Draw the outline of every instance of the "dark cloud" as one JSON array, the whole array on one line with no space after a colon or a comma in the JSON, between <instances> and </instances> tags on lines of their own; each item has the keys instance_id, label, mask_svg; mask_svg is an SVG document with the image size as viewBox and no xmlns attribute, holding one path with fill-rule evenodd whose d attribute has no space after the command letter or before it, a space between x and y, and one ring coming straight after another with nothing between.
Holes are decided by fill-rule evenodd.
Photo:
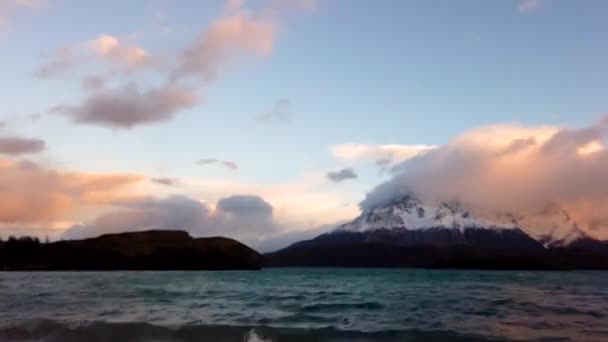
<instances>
[{"instance_id":1,"label":"dark cloud","mask_svg":"<svg viewBox=\"0 0 608 342\"><path fill-rule=\"evenodd\" d=\"M204 159L200 159L197 163L200 165L204 165L216 163L220 162L221 161L215 158L206 158Z\"/></svg>"},{"instance_id":2,"label":"dark cloud","mask_svg":"<svg viewBox=\"0 0 608 342\"><path fill-rule=\"evenodd\" d=\"M256 242L262 237L276 233L278 226L275 222L272 213L272 206L259 197L252 195L235 195L219 200L215 211L211 211L207 205L186 196L174 196L160 199L152 198L119 202L114 203L114 209L103 214L90 222L72 226L64 232L64 238L72 239L96 236L107 233L114 233L128 231L138 231L156 229L184 230L195 236L212 236L219 235L232 237L247 242Z\"/></svg>"},{"instance_id":3,"label":"dark cloud","mask_svg":"<svg viewBox=\"0 0 608 342\"><path fill-rule=\"evenodd\" d=\"M333 182L339 182L350 179L356 179L357 175L352 168L348 168L333 172L331 172L327 173L327 178Z\"/></svg>"},{"instance_id":4,"label":"dark cloud","mask_svg":"<svg viewBox=\"0 0 608 342\"><path fill-rule=\"evenodd\" d=\"M16 155L38 153L42 152L45 148L45 141L38 139L22 138L16 137L9 137L5 138L0 138L0 154L11 155Z\"/></svg>"},{"instance_id":5,"label":"dark cloud","mask_svg":"<svg viewBox=\"0 0 608 342\"><path fill-rule=\"evenodd\" d=\"M252 195L232 195L232 196L224 198L218 201L216 208L226 213L230 213L235 215L252 216L263 216L270 217L273 213L273 209L271 205L258 196Z\"/></svg>"},{"instance_id":6,"label":"dark cloud","mask_svg":"<svg viewBox=\"0 0 608 342\"><path fill-rule=\"evenodd\" d=\"M160 177L156 178L151 178L150 181L159 184L169 186L176 186L180 183L179 182L177 179L165 177Z\"/></svg>"},{"instance_id":7,"label":"dark cloud","mask_svg":"<svg viewBox=\"0 0 608 342\"><path fill-rule=\"evenodd\" d=\"M232 161L225 160L221 160L216 158L205 158L197 161L197 164L201 165L205 165L216 164L233 170L237 170L238 168L238 164Z\"/></svg>"},{"instance_id":8,"label":"dark cloud","mask_svg":"<svg viewBox=\"0 0 608 342\"><path fill-rule=\"evenodd\" d=\"M270 110L256 117L255 120L259 123L284 123L289 122L293 119L293 114L291 108L289 99L282 99L277 101Z\"/></svg>"},{"instance_id":9,"label":"dark cloud","mask_svg":"<svg viewBox=\"0 0 608 342\"><path fill-rule=\"evenodd\" d=\"M163 121L170 119L180 110L190 108L198 102L198 95L192 90L175 86L169 86L141 91L133 84L132 84L118 90L101 90L94 92L78 106L60 105L51 111L60 113L69 117L78 123L96 124L113 128L131 128L138 125Z\"/></svg>"}]
</instances>

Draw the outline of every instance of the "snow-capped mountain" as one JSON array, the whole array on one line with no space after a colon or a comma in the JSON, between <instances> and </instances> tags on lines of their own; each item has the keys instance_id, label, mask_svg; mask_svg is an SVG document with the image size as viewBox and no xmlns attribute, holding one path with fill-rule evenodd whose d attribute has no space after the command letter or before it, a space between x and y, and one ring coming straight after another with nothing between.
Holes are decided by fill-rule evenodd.
<instances>
[{"instance_id":1,"label":"snow-capped mountain","mask_svg":"<svg viewBox=\"0 0 608 342\"><path fill-rule=\"evenodd\" d=\"M363 212L357 218L313 239L301 241L283 249L265 255L265 264L269 266L396 267L500 269L546 269L550 270L575 269L608 269L608 242L592 239L580 230L569 214L557 205L552 203L541 209L514 213L503 212L499 213L482 210L456 202L447 202L435 204L426 203L413 196L405 196L386 204Z\"/></svg>"},{"instance_id":2,"label":"snow-capped mountain","mask_svg":"<svg viewBox=\"0 0 608 342\"><path fill-rule=\"evenodd\" d=\"M564 210L553 203L549 204L542 210L537 212L517 213L490 213L468 208L457 202L443 202L437 205L426 204L412 195L408 195L376 208L365 211L353 221L338 226L333 232L342 232L361 233L381 230L398 231L422 231L432 229L448 229L457 230L462 233L470 229L507 230L521 230L547 248L565 246L577 240L587 238L584 233Z\"/></svg>"}]
</instances>

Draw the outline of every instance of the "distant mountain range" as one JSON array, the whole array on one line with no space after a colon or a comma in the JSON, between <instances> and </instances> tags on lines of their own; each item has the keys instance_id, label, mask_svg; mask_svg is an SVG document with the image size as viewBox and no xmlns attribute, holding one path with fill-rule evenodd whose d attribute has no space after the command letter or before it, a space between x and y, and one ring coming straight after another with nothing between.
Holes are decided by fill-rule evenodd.
<instances>
[{"instance_id":1,"label":"distant mountain range","mask_svg":"<svg viewBox=\"0 0 608 342\"><path fill-rule=\"evenodd\" d=\"M525 213L492 213L468 210L459 202L445 202L434 205L423 202L414 196L409 195L394 200L384 205L365 211L357 218L311 240L301 241L279 251L265 255L265 263L269 266L419 267L438 268L531 269L608 269L608 242L593 239L580 229L567 212L554 203L547 204L542 210Z\"/></svg>"}]
</instances>

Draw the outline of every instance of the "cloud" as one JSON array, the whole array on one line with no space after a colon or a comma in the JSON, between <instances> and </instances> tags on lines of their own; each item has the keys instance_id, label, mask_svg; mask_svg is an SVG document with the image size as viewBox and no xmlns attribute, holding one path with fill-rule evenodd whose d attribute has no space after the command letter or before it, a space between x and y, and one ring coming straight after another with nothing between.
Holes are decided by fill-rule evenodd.
<instances>
[{"instance_id":1,"label":"cloud","mask_svg":"<svg viewBox=\"0 0 608 342\"><path fill-rule=\"evenodd\" d=\"M211 80L216 78L221 68L239 58L242 53L252 53L259 56L266 56L271 53L278 29L278 23L273 16L257 13L251 14L243 9L244 1L229 1L224 14L206 31L199 35L198 39L181 53L179 64L172 74L172 79L179 79L197 75L202 80Z\"/></svg>"},{"instance_id":2,"label":"cloud","mask_svg":"<svg viewBox=\"0 0 608 342\"><path fill-rule=\"evenodd\" d=\"M217 164L230 169L234 170L238 170L238 164L232 161L225 160L221 160L216 158L205 158L198 161L197 160L197 164L202 165L204 165Z\"/></svg>"},{"instance_id":3,"label":"cloud","mask_svg":"<svg viewBox=\"0 0 608 342\"><path fill-rule=\"evenodd\" d=\"M326 233L336 227L345 222L341 221L340 222L324 225L310 229L291 231L280 232L262 241L253 244L251 247L262 253L272 252L286 247L297 242L311 239L319 235Z\"/></svg>"},{"instance_id":4,"label":"cloud","mask_svg":"<svg viewBox=\"0 0 608 342\"><path fill-rule=\"evenodd\" d=\"M149 62L150 58L147 51L141 47L131 46L123 39L111 35L103 34L88 43L89 48L99 56L119 66L131 69L139 67L148 62Z\"/></svg>"},{"instance_id":5,"label":"cloud","mask_svg":"<svg viewBox=\"0 0 608 342\"><path fill-rule=\"evenodd\" d=\"M572 215L584 229L594 222L607 222L608 212L608 183L605 178L608 173L608 151L604 146L608 133L608 116L587 127L575 129L552 127L525 127L513 125L499 125L479 128L466 132L444 145L395 166L393 178L372 190L361 203L363 209L372 208L396 197L412 192L429 201L459 200L480 207L501 211L530 209L543 206L550 202L557 203ZM608 226L603 233L608 236Z\"/></svg>"},{"instance_id":6,"label":"cloud","mask_svg":"<svg viewBox=\"0 0 608 342\"><path fill-rule=\"evenodd\" d=\"M203 158L205 159L200 159L197 163L197 164L202 165L212 164L220 162L221 161L215 158Z\"/></svg>"},{"instance_id":7,"label":"cloud","mask_svg":"<svg viewBox=\"0 0 608 342\"><path fill-rule=\"evenodd\" d=\"M258 196L252 195L232 195L232 196L220 199L217 204L217 209L225 213L229 213L235 215L250 216L252 217L260 215L266 217L272 216L273 210L272 206Z\"/></svg>"},{"instance_id":8,"label":"cloud","mask_svg":"<svg viewBox=\"0 0 608 342\"><path fill-rule=\"evenodd\" d=\"M157 184L168 186L176 186L180 183L179 182L177 179L165 177L160 177L156 178L151 178L150 181Z\"/></svg>"},{"instance_id":9,"label":"cloud","mask_svg":"<svg viewBox=\"0 0 608 342\"><path fill-rule=\"evenodd\" d=\"M92 206L103 205L129 196L129 188L140 180L141 176L130 174L99 174L58 171L44 168L34 163L25 161L17 162L0 160L0 215L0 223L30 223L41 222L48 223L55 220L62 220L84 206Z\"/></svg>"},{"instance_id":10,"label":"cloud","mask_svg":"<svg viewBox=\"0 0 608 342\"><path fill-rule=\"evenodd\" d=\"M92 91L97 91L102 89L105 85L105 78L101 76L89 75L91 76L87 76L82 79L82 85L85 90Z\"/></svg>"},{"instance_id":11,"label":"cloud","mask_svg":"<svg viewBox=\"0 0 608 342\"><path fill-rule=\"evenodd\" d=\"M48 61L44 63L33 72L38 78L46 79L60 75L86 60L86 57L81 55L74 47L67 46L63 46L52 51Z\"/></svg>"},{"instance_id":12,"label":"cloud","mask_svg":"<svg viewBox=\"0 0 608 342\"><path fill-rule=\"evenodd\" d=\"M42 8L45 4L47 0L3 0L4 3L12 4L15 6L19 6L31 9L38 9Z\"/></svg>"},{"instance_id":13,"label":"cloud","mask_svg":"<svg viewBox=\"0 0 608 342\"><path fill-rule=\"evenodd\" d=\"M256 117L255 120L259 123L269 123L280 122L284 123L292 121L293 115L290 106L290 101L287 99L281 99L276 102L270 110Z\"/></svg>"},{"instance_id":14,"label":"cloud","mask_svg":"<svg viewBox=\"0 0 608 342\"><path fill-rule=\"evenodd\" d=\"M42 152L45 148L45 141L38 139L23 138L15 137L6 137L4 138L0 137L0 154L11 155L17 155L38 153Z\"/></svg>"},{"instance_id":15,"label":"cloud","mask_svg":"<svg viewBox=\"0 0 608 342\"><path fill-rule=\"evenodd\" d=\"M91 64L97 62L103 62L103 64L112 68L113 72L120 71L129 72L153 65L152 60L149 54L144 48L130 44L124 38L103 34L91 40L70 45L62 46L52 51L45 57L46 61L34 72L37 77L45 79L59 76L72 69L85 64Z\"/></svg>"},{"instance_id":16,"label":"cloud","mask_svg":"<svg viewBox=\"0 0 608 342\"><path fill-rule=\"evenodd\" d=\"M389 164L393 161L402 161L416 156L436 148L436 145L401 145L397 144L377 145L349 143L333 146L331 149L331 154L337 159L350 162L364 160L376 162L380 160L386 160L380 163Z\"/></svg>"},{"instance_id":17,"label":"cloud","mask_svg":"<svg viewBox=\"0 0 608 342\"><path fill-rule=\"evenodd\" d=\"M352 202L352 198L360 197L359 189L327 187L327 178L325 172L313 172L287 182L257 184L248 182L244 182L233 179L203 177L184 180L184 184L189 184L189 188L201 189L201 191L193 194L211 201L217 201L221 198L237 193L245 193L258 195L273 205L273 215L280 224L284 231L288 231L312 229L328 222L335 222L355 217L358 213L358 209L355 203L344 205L345 202Z\"/></svg>"},{"instance_id":18,"label":"cloud","mask_svg":"<svg viewBox=\"0 0 608 342\"><path fill-rule=\"evenodd\" d=\"M154 123L170 119L180 110L191 108L198 102L198 95L190 89L173 86L165 86L141 91L135 84L130 84L121 89L114 90L108 89L102 89L94 92L85 99L82 104L76 106L62 105L55 107L52 111L65 115L78 123L96 124L108 127L125 129L129 129L138 125Z\"/></svg>"},{"instance_id":19,"label":"cloud","mask_svg":"<svg viewBox=\"0 0 608 342\"><path fill-rule=\"evenodd\" d=\"M230 161L222 161L221 164L222 165L227 168L234 169L232 170L236 170L238 169L238 165L234 162Z\"/></svg>"},{"instance_id":20,"label":"cloud","mask_svg":"<svg viewBox=\"0 0 608 342\"><path fill-rule=\"evenodd\" d=\"M171 120L178 112L192 107L200 102L202 98L197 95L227 67L252 55L263 57L270 54L275 42L280 23L278 14L283 10L302 7L299 1L286 1L270 2L270 5L256 11L252 11L244 7L246 1L229 1L221 16L208 28L199 34L197 39L178 52L177 61L172 65L166 65L161 68L154 68L152 76L167 80L156 88L141 90L132 82L128 85L112 90L98 88L96 83L82 81L87 90L93 88L94 92L90 94L78 105L70 105L62 104L55 107L56 111L62 112L78 123L93 124L113 128L132 128L139 125ZM123 67L120 71L128 71L147 62L149 58L148 53L142 48L129 45L119 38L108 35L102 35L84 45L98 57ZM64 51L56 53L57 57L38 71L41 76L53 74L78 63L80 57L72 52L73 48L69 48ZM236 168L235 164L226 163L226 167Z\"/></svg>"},{"instance_id":21,"label":"cloud","mask_svg":"<svg viewBox=\"0 0 608 342\"><path fill-rule=\"evenodd\" d=\"M37 10L43 7L45 2L44 0L0 0L0 30L8 25L12 13L20 9Z\"/></svg>"},{"instance_id":22,"label":"cloud","mask_svg":"<svg viewBox=\"0 0 608 342\"><path fill-rule=\"evenodd\" d=\"M536 11L540 9L544 6L545 2L544 0L520 0L517 7L520 12L524 13L528 13Z\"/></svg>"},{"instance_id":23,"label":"cloud","mask_svg":"<svg viewBox=\"0 0 608 342\"><path fill-rule=\"evenodd\" d=\"M184 230L195 236L211 236L218 235L234 237L246 242L256 241L259 237L276 232L277 227L272 214L272 206L259 197L252 195L234 195L219 200L214 210L200 201L184 196L173 196L165 198L152 198L114 203L115 208L86 223L74 225L64 232L64 238L73 239L97 236L102 234L129 231L138 231L156 229Z\"/></svg>"},{"instance_id":24,"label":"cloud","mask_svg":"<svg viewBox=\"0 0 608 342\"><path fill-rule=\"evenodd\" d=\"M352 168L348 168L333 172L328 172L327 174L327 178L333 182L335 183L344 181L350 179L356 179L357 175Z\"/></svg>"},{"instance_id":25,"label":"cloud","mask_svg":"<svg viewBox=\"0 0 608 342\"><path fill-rule=\"evenodd\" d=\"M391 163L392 161L392 160L388 158L383 158L385 159L379 159L375 161L376 165L380 167L385 167Z\"/></svg>"}]
</instances>

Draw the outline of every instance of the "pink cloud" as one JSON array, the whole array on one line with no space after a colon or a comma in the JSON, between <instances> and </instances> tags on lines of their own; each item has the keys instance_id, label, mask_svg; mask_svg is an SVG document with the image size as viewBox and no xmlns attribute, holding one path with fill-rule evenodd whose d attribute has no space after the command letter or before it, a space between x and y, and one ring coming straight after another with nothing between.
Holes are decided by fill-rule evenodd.
<instances>
[{"instance_id":1,"label":"pink cloud","mask_svg":"<svg viewBox=\"0 0 608 342\"><path fill-rule=\"evenodd\" d=\"M514 125L499 125L479 128L464 133L448 143L426 153L408 160L395 167L393 179L377 187L368 194L362 204L363 208L370 208L396 197L412 192L425 200L434 202L454 199L492 210L517 212L545 206L549 203L557 203L572 215L582 228L597 227L599 222L604 222L604 229L597 229L592 233L608 235L608 183L605 178L608 173L608 149L604 146L608 133L608 116L582 129L573 129L554 127L525 127Z\"/></svg>"},{"instance_id":2,"label":"pink cloud","mask_svg":"<svg viewBox=\"0 0 608 342\"><path fill-rule=\"evenodd\" d=\"M527 13L536 11L540 9L544 6L544 0L521 0L518 5L518 10L523 13Z\"/></svg>"}]
</instances>

